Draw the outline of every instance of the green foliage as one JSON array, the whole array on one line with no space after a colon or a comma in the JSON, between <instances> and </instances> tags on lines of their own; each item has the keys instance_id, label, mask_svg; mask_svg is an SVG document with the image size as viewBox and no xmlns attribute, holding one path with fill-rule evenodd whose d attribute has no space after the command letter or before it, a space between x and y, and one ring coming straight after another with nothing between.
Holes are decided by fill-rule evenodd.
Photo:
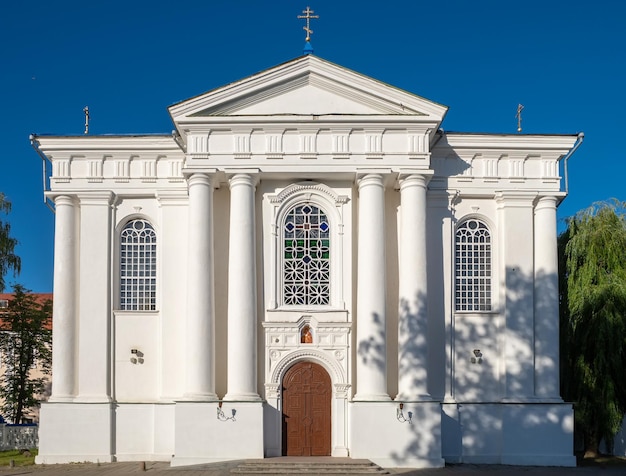
<instances>
[{"instance_id":1,"label":"green foliage","mask_svg":"<svg viewBox=\"0 0 626 476\"><path fill-rule=\"evenodd\" d=\"M10 236L10 224L0 219L0 292L4 291L5 285L4 277L11 269L14 273L19 273L21 268L21 263L20 258L16 255L14 251L18 241ZM0 191L0 213L6 214L10 212L11 208L11 204Z\"/></svg>"},{"instance_id":2,"label":"green foliage","mask_svg":"<svg viewBox=\"0 0 626 476\"><path fill-rule=\"evenodd\" d=\"M562 391L564 398L575 403L576 422L585 439L586 451L590 454L597 453L599 441L603 438L611 445L613 438L621 426L626 410L626 380L623 375L626 364L626 218L624 214L625 203L615 201L597 204L569 219L567 229L559 238L561 311Z\"/></svg>"},{"instance_id":3,"label":"green foliage","mask_svg":"<svg viewBox=\"0 0 626 476\"><path fill-rule=\"evenodd\" d=\"M0 451L0 466L9 466L12 460L16 466L29 466L35 464L34 460L38 453L38 448L33 448L28 450L14 450Z\"/></svg>"},{"instance_id":4,"label":"green foliage","mask_svg":"<svg viewBox=\"0 0 626 476\"><path fill-rule=\"evenodd\" d=\"M26 409L38 406L38 398L45 390L45 375L50 374L51 360L51 332L49 324L52 307L52 302L39 303L34 295L20 285L13 285L14 296L0 322L0 360L6 372L0 377L0 397L4 400L2 411L6 419L14 423L22 423L23 415ZM37 366L41 372L42 376L34 376L31 371Z\"/></svg>"}]
</instances>

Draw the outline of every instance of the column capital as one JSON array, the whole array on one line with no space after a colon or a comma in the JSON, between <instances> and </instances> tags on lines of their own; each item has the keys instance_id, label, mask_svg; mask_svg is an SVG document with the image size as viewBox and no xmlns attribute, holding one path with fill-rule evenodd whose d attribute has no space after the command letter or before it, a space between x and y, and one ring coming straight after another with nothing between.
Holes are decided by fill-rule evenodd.
<instances>
[{"instance_id":1,"label":"column capital","mask_svg":"<svg viewBox=\"0 0 626 476\"><path fill-rule=\"evenodd\" d=\"M213 185L213 175L208 173L202 172L195 172L187 176L187 181L189 188L193 185L198 185L203 184L211 186Z\"/></svg>"},{"instance_id":2,"label":"column capital","mask_svg":"<svg viewBox=\"0 0 626 476\"><path fill-rule=\"evenodd\" d=\"M556 210L557 205L558 201L558 198L554 196L541 196L536 199L535 210L546 209L552 209Z\"/></svg>"},{"instance_id":3,"label":"column capital","mask_svg":"<svg viewBox=\"0 0 626 476\"><path fill-rule=\"evenodd\" d=\"M231 189L237 186L244 185L252 187L256 187L259 180L259 176L258 173L240 172L233 175L229 178L229 185Z\"/></svg>"},{"instance_id":4,"label":"column capital","mask_svg":"<svg viewBox=\"0 0 626 476\"><path fill-rule=\"evenodd\" d=\"M423 188L426 188L431 178L432 174L424 174L416 172L406 173L401 172L398 178L399 185L401 190L408 187L415 186L419 186Z\"/></svg>"},{"instance_id":5,"label":"column capital","mask_svg":"<svg viewBox=\"0 0 626 476\"><path fill-rule=\"evenodd\" d=\"M357 177L357 185L359 190L365 187L372 186L378 186L384 189L385 188L384 179L383 175L379 173L367 173L365 174L359 174Z\"/></svg>"},{"instance_id":6,"label":"column capital","mask_svg":"<svg viewBox=\"0 0 626 476\"><path fill-rule=\"evenodd\" d=\"M76 201L74 197L69 195L58 195L53 198L55 206L74 206L76 205Z\"/></svg>"}]
</instances>

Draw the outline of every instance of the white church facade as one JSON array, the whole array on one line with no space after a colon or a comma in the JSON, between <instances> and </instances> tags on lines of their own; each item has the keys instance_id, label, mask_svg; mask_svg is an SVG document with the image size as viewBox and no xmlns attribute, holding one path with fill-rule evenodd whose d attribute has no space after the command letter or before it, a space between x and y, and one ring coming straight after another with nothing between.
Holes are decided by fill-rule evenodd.
<instances>
[{"instance_id":1,"label":"white church facade","mask_svg":"<svg viewBox=\"0 0 626 476\"><path fill-rule=\"evenodd\" d=\"M386 467L438 467L448 461L573 466L573 407L559 397L556 207L564 197L559 170L582 139L574 135L444 133L441 127L447 108L308 54L168 108L176 130L171 135L85 136L33 136L33 146L52 164L48 196L55 204L55 239L52 396L41 408L39 463L164 460L176 465L287 455L364 457Z\"/></svg>"}]
</instances>

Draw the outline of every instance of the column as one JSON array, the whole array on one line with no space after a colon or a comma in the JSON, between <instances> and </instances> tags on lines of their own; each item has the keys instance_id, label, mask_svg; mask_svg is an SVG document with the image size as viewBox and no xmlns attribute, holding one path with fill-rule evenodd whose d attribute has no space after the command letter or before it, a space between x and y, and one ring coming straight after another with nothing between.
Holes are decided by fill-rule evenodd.
<instances>
[{"instance_id":1,"label":"column","mask_svg":"<svg viewBox=\"0 0 626 476\"><path fill-rule=\"evenodd\" d=\"M236 174L229 181L231 193L230 206L228 301L228 369L227 378L228 390L224 400L247 400L256 401L260 400L257 390L257 320L255 212L255 178L248 174Z\"/></svg>"},{"instance_id":2,"label":"column","mask_svg":"<svg viewBox=\"0 0 626 476\"><path fill-rule=\"evenodd\" d=\"M398 327L398 393L397 400L431 400L427 390L428 338L427 288L426 207L426 197L427 179L423 175L413 174L402 178L400 182L401 204L401 224L399 250L399 304Z\"/></svg>"},{"instance_id":3,"label":"column","mask_svg":"<svg viewBox=\"0 0 626 476\"><path fill-rule=\"evenodd\" d=\"M76 389L75 385L76 377L76 336L77 254L78 248L77 237L76 210L74 201L71 197L62 195L55 198L55 237L54 260L53 338L52 353L52 369L54 377L52 384L52 391L49 402L72 401Z\"/></svg>"},{"instance_id":4,"label":"column","mask_svg":"<svg viewBox=\"0 0 626 476\"><path fill-rule=\"evenodd\" d=\"M539 198L535 208L535 231L534 235L535 251L534 257L535 265L535 274L534 278L535 294L534 310L535 314L535 395L539 397L560 399L559 378L559 316L557 235L556 214L557 198L552 196Z\"/></svg>"},{"instance_id":5,"label":"column","mask_svg":"<svg viewBox=\"0 0 626 476\"><path fill-rule=\"evenodd\" d=\"M213 244L212 216L213 210L213 187L211 175L203 173L195 173L188 178L189 201L188 220L188 256L187 301L186 358L184 365L186 369L186 376L184 397L188 400L209 401L218 399L215 393L214 298Z\"/></svg>"},{"instance_id":6,"label":"column","mask_svg":"<svg viewBox=\"0 0 626 476\"><path fill-rule=\"evenodd\" d=\"M359 198L358 225L358 266L356 343L357 349L356 361L357 389L355 400L389 400L387 389L386 338L386 280L384 204L384 193L383 176L376 174L364 175L358 182Z\"/></svg>"}]
</instances>

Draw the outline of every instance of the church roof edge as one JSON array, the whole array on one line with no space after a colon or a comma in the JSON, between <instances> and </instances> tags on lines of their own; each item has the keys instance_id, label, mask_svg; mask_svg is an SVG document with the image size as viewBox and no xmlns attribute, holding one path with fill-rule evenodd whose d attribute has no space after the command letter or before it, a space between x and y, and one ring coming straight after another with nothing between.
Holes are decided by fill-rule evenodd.
<instances>
[{"instance_id":1,"label":"church roof edge","mask_svg":"<svg viewBox=\"0 0 626 476\"><path fill-rule=\"evenodd\" d=\"M411 92L349 68L312 54L305 54L252 74L240 79L212 89L189 98L175 103L168 107L168 112L175 123L175 118L187 115L192 108L198 107L210 97L219 103L220 99L214 96L225 95L229 91L241 91L247 84L252 85L257 84L260 80L264 84L273 73L283 70L298 74L298 64L310 65L310 71L314 71L313 66L317 65L323 71L323 67L342 71L348 76L362 80L376 86L370 94L377 94L374 90L378 89L378 94L382 90L386 90L394 96L397 102L400 97L399 103L407 100L407 107L411 108L411 103L417 102L428 110L429 114L433 114L443 120L448 111L449 107L423 97ZM307 71L305 66L303 70ZM289 70L290 66L294 68Z\"/></svg>"}]
</instances>

